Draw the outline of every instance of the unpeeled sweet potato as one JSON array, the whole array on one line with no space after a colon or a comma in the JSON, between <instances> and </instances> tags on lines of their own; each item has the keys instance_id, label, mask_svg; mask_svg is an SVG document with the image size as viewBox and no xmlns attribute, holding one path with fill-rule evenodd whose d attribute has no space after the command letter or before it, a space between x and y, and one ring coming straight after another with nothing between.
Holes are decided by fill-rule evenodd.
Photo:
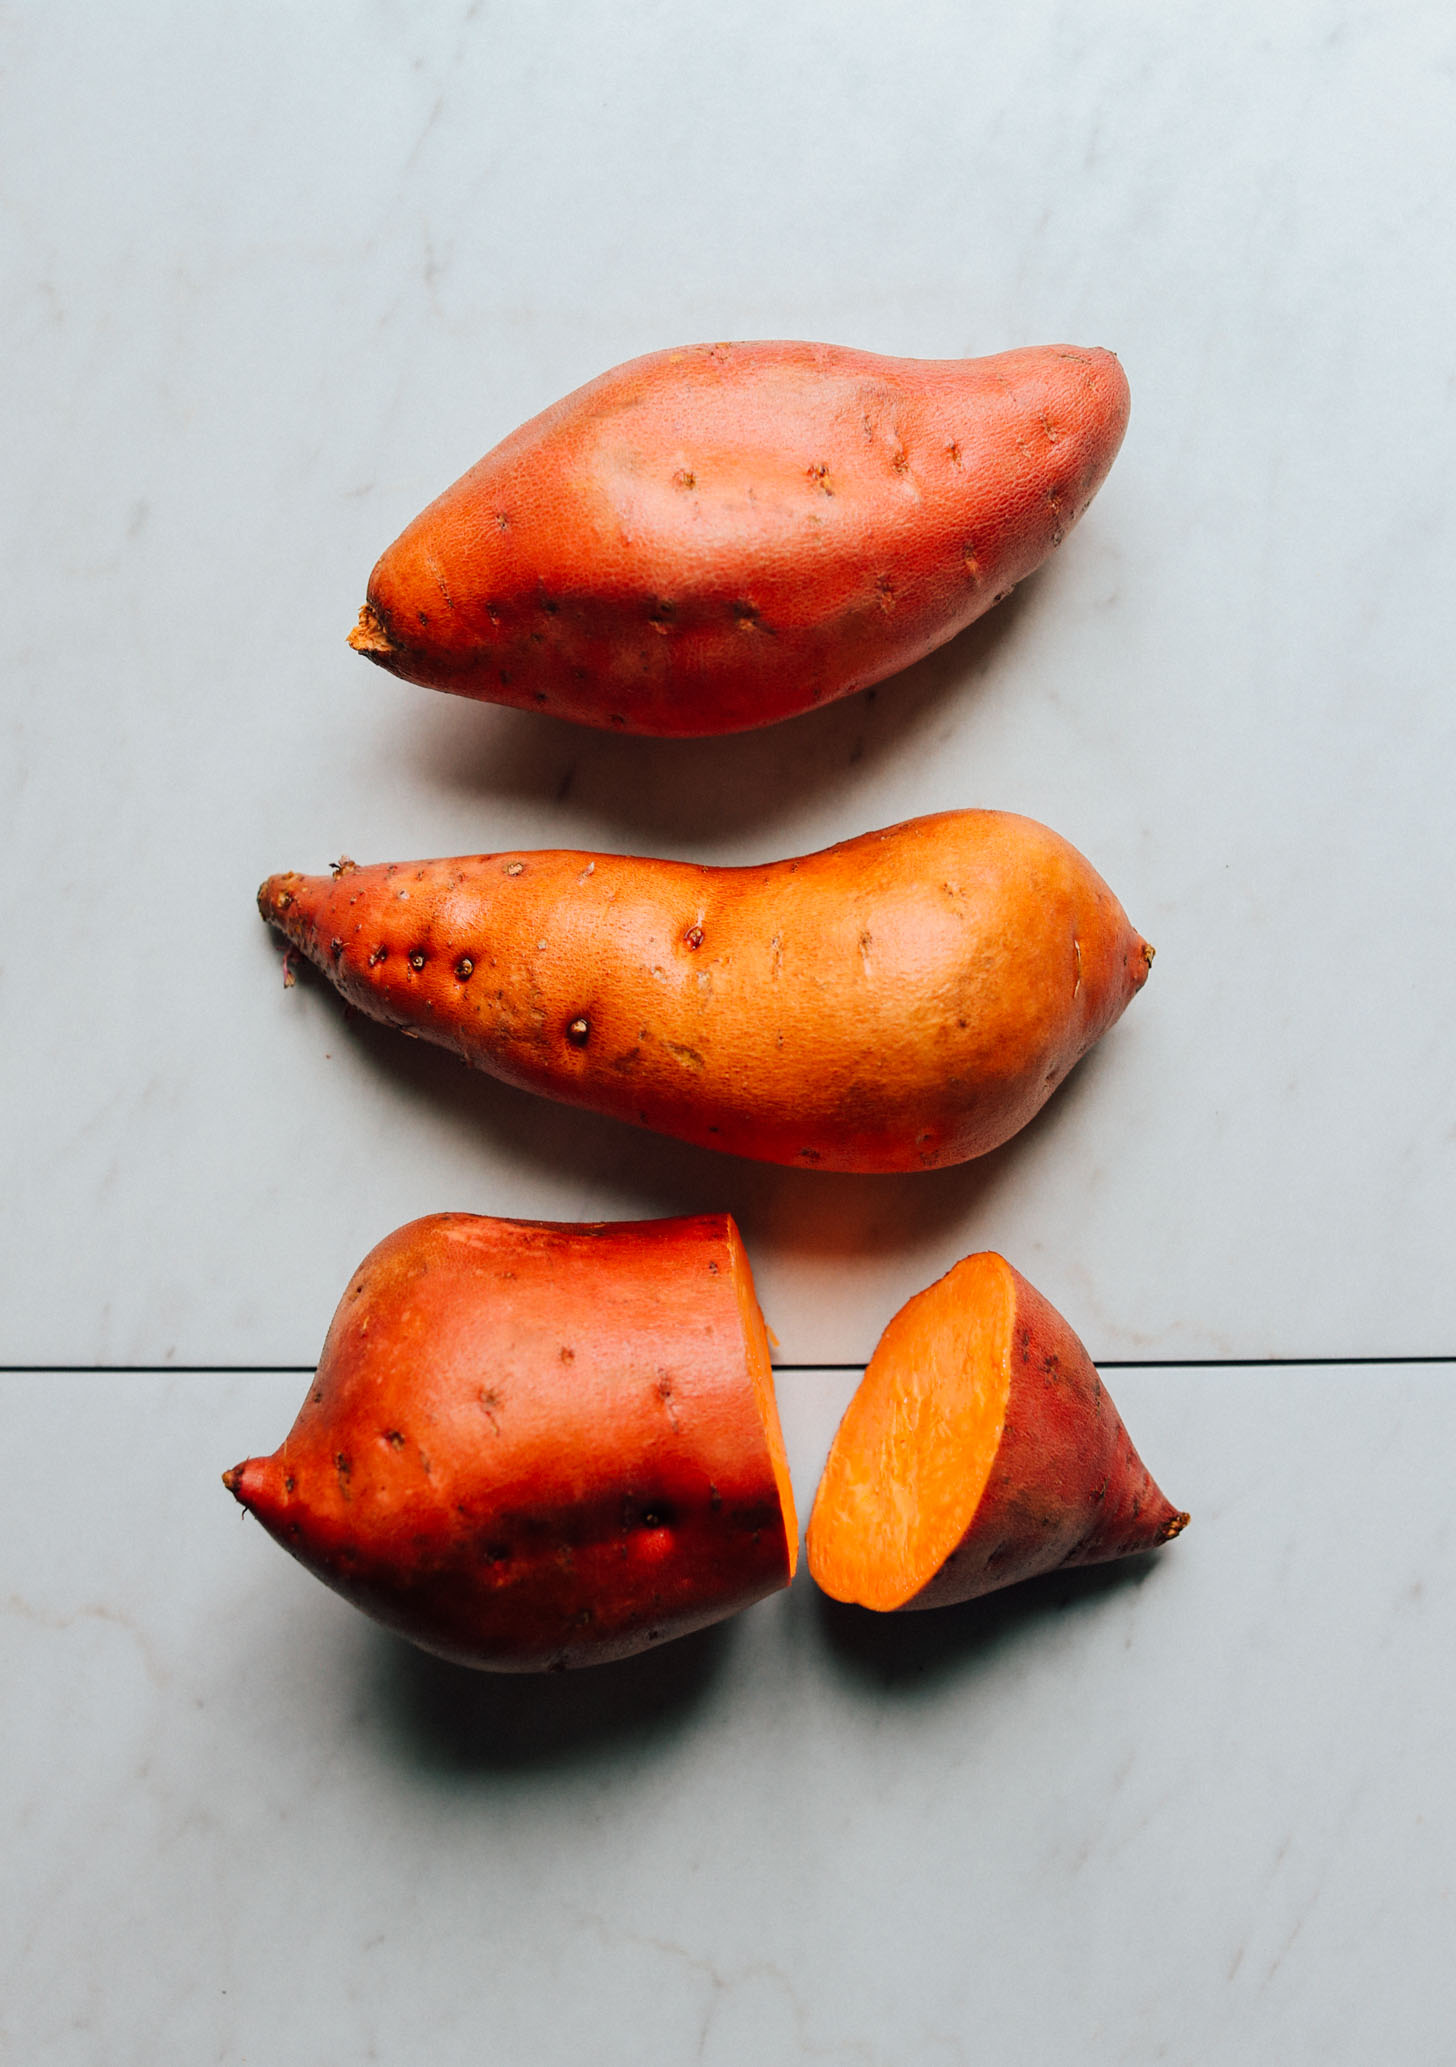
<instances>
[{"instance_id":1,"label":"unpeeled sweet potato","mask_svg":"<svg viewBox=\"0 0 1456 2067\"><path fill-rule=\"evenodd\" d=\"M367 867L342 862L334 876L274 875L259 890L261 912L369 1015L438 1042L506 1081L702 1145L799 1167L880 1172L939 1167L988 1152L1025 1124L1144 983L1153 953L1094 869L1055 832L1014 814L961 810L922 818L798 859L736 869L555 850Z\"/></svg>"},{"instance_id":2,"label":"unpeeled sweet potato","mask_svg":"<svg viewBox=\"0 0 1456 2067\"><path fill-rule=\"evenodd\" d=\"M766 1336L739 1232L728 1216L579 1227L455 1214L436 1215L399 1228L364 1259L335 1314L308 1399L279 1450L225 1473L226 1486L305 1567L369 1615L426 1649L467 1665L505 1671L552 1669L616 1659L721 1619L789 1583L797 1560L798 1530L774 1395Z\"/></svg>"},{"instance_id":3,"label":"unpeeled sweet potato","mask_svg":"<svg viewBox=\"0 0 1456 2067\"><path fill-rule=\"evenodd\" d=\"M906 1305L888 1325L834 1439L815 1498L807 1535L809 1570L830 1596L880 1611L932 1608L966 1600L1039 1574L1150 1550L1178 1535L1188 1521L1161 1494L1139 1457L1087 1353L1065 1320L1001 1256L984 1254L968 1257Z\"/></svg>"},{"instance_id":4,"label":"unpeeled sweet potato","mask_svg":"<svg viewBox=\"0 0 1456 2067\"><path fill-rule=\"evenodd\" d=\"M1130 407L1126 380L1113 354L1058 345L959 361L891 358L819 343L756 342L661 351L609 371L516 430L413 521L376 564L350 645L405 680L636 733L685 736L724 733L769 723L881 680L941 645L1004 596L1057 546L1100 486L1120 447Z\"/></svg>"}]
</instances>

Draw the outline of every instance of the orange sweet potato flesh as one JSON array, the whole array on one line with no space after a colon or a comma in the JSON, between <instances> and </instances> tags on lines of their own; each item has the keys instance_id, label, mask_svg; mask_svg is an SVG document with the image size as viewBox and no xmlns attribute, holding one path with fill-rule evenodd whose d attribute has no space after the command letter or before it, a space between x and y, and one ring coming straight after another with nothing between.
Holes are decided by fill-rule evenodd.
<instances>
[{"instance_id":1,"label":"orange sweet potato flesh","mask_svg":"<svg viewBox=\"0 0 1456 2067\"><path fill-rule=\"evenodd\" d=\"M336 876L274 875L259 891L260 910L365 1013L435 1041L508 1082L695 1143L777 1163L838 1170L898 1171L947 1165L990 1151L1025 1124L1144 983L1152 954L1103 880L1065 840L1032 820L1005 813L962 810L923 818L798 859L738 869L554 850L369 867L341 864Z\"/></svg>"},{"instance_id":2,"label":"orange sweet potato flesh","mask_svg":"<svg viewBox=\"0 0 1456 2067\"><path fill-rule=\"evenodd\" d=\"M1128 385L1112 353L1057 345L974 359L918 361L811 343L757 342L661 351L609 371L518 429L415 519L375 565L351 645L405 680L637 734L708 735L764 725L881 680L949 640L1041 563L1084 511L1117 455L1129 415Z\"/></svg>"},{"instance_id":3,"label":"orange sweet potato flesh","mask_svg":"<svg viewBox=\"0 0 1456 2067\"><path fill-rule=\"evenodd\" d=\"M764 1330L742 1241L728 1216L577 1227L451 1213L411 1222L377 1245L355 1274L331 1325L313 1386L292 1430L274 1456L251 1458L223 1476L231 1492L306 1568L366 1613L426 1649L467 1665L501 1671L558 1669L617 1659L724 1618L788 1584L796 1564L798 1533Z\"/></svg>"},{"instance_id":4,"label":"orange sweet potato flesh","mask_svg":"<svg viewBox=\"0 0 1456 2067\"><path fill-rule=\"evenodd\" d=\"M1065 1320L1001 1256L984 1254L968 1257L905 1306L888 1325L835 1437L814 1503L806 1541L810 1571L830 1596L881 1611L928 1608L964 1601L1039 1574L1150 1550L1176 1536L1189 1520L1165 1499L1143 1465L1087 1353Z\"/></svg>"}]
</instances>

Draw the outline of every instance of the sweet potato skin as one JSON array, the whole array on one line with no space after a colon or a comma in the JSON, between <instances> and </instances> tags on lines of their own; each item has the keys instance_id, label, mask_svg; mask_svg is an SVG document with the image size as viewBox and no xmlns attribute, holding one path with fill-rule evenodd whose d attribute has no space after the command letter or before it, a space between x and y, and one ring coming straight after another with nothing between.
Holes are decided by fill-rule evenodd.
<instances>
[{"instance_id":1,"label":"sweet potato skin","mask_svg":"<svg viewBox=\"0 0 1456 2067\"><path fill-rule=\"evenodd\" d=\"M1003 1421L988 1478L960 1539L920 1587L895 1605L906 1611L956 1604L1048 1572L1099 1563L1154 1549L1179 1534L1190 1518L1174 1509L1149 1475L1083 1344L1057 1310L1001 1257L966 1258L932 1292L983 1265L995 1265L1010 1296L1006 1348L1009 1381ZM807 1541L810 1568L819 1584L833 1593L831 1537L836 1527L834 1446L810 1518ZM920 1293L892 1323L891 1329L911 1318ZM881 1383L882 1375L873 1359L863 1384ZM901 1497L914 1500L915 1486L907 1483Z\"/></svg>"},{"instance_id":2,"label":"sweet potato skin","mask_svg":"<svg viewBox=\"0 0 1456 2067\"><path fill-rule=\"evenodd\" d=\"M881 680L942 644L1002 598L1058 545L1099 488L1121 444L1129 412L1128 385L1113 354L1058 344L966 360L894 359L821 343L757 342L660 351L605 373L514 432L414 520L375 565L352 645L405 680L633 733L684 736L724 733L770 723Z\"/></svg>"},{"instance_id":3,"label":"sweet potato skin","mask_svg":"<svg viewBox=\"0 0 1456 2067\"><path fill-rule=\"evenodd\" d=\"M333 1320L312 1388L292 1430L274 1457L251 1459L224 1476L231 1491L303 1565L366 1613L425 1648L463 1664L503 1671L555 1669L616 1659L725 1617L789 1583L798 1549L786 1468L776 1474L772 1442L779 1440L767 1356L742 1245L728 1216L576 1227L443 1213L404 1226L376 1247L356 1272ZM747 1365L759 1362L774 1438L767 1437Z\"/></svg>"},{"instance_id":4,"label":"sweet potato skin","mask_svg":"<svg viewBox=\"0 0 1456 2067\"><path fill-rule=\"evenodd\" d=\"M1022 1127L1144 983L1152 954L1092 866L1053 831L1014 814L965 810L928 816L794 860L738 869L563 851L525 852L360 868L350 863L332 878L279 874L262 885L259 909L365 1013L445 1045L503 1080L700 1145L798 1167L882 1172L938 1167L988 1152Z\"/></svg>"}]
</instances>

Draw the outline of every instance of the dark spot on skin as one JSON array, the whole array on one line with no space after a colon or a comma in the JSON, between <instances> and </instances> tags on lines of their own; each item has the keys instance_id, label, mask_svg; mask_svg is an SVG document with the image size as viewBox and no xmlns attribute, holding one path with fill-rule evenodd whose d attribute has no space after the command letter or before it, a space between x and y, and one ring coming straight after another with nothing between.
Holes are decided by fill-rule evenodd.
<instances>
[{"instance_id":1,"label":"dark spot on skin","mask_svg":"<svg viewBox=\"0 0 1456 2067\"><path fill-rule=\"evenodd\" d=\"M568 1346L563 1346L560 1352L560 1359L562 1363L567 1364L574 1362L575 1354L574 1350Z\"/></svg>"},{"instance_id":2,"label":"dark spot on skin","mask_svg":"<svg viewBox=\"0 0 1456 2067\"><path fill-rule=\"evenodd\" d=\"M504 513L497 513L496 520L499 529L503 531L507 529L509 525L509 517Z\"/></svg>"},{"instance_id":3,"label":"dark spot on skin","mask_svg":"<svg viewBox=\"0 0 1456 2067\"><path fill-rule=\"evenodd\" d=\"M463 982L470 978L474 970L474 961L468 956L461 956L455 966L455 975Z\"/></svg>"},{"instance_id":4,"label":"dark spot on skin","mask_svg":"<svg viewBox=\"0 0 1456 2067\"><path fill-rule=\"evenodd\" d=\"M330 952L334 957L338 957L342 954L343 948L343 941L336 937L331 940Z\"/></svg>"},{"instance_id":5,"label":"dark spot on skin","mask_svg":"<svg viewBox=\"0 0 1456 2067\"><path fill-rule=\"evenodd\" d=\"M510 1557L509 1547L505 1544L497 1542L487 1545L485 1552L486 1560L493 1564L503 1564L508 1562Z\"/></svg>"},{"instance_id":6,"label":"dark spot on skin","mask_svg":"<svg viewBox=\"0 0 1456 2067\"><path fill-rule=\"evenodd\" d=\"M711 1274L718 1274L719 1270L719 1266L716 1261L710 1260L708 1264L708 1269Z\"/></svg>"},{"instance_id":7,"label":"dark spot on skin","mask_svg":"<svg viewBox=\"0 0 1456 2067\"><path fill-rule=\"evenodd\" d=\"M386 1441L393 1449L398 1450L404 1448L405 1438L402 1432L396 1429L389 1429L384 1432Z\"/></svg>"},{"instance_id":8,"label":"dark spot on skin","mask_svg":"<svg viewBox=\"0 0 1456 2067\"><path fill-rule=\"evenodd\" d=\"M704 936L702 926L694 924L684 936L686 945L691 949L695 950L701 947Z\"/></svg>"},{"instance_id":9,"label":"dark spot on skin","mask_svg":"<svg viewBox=\"0 0 1456 2067\"><path fill-rule=\"evenodd\" d=\"M798 1150L799 1157L803 1160L810 1163L817 1163L822 1160L821 1153L808 1147Z\"/></svg>"},{"instance_id":10,"label":"dark spot on skin","mask_svg":"<svg viewBox=\"0 0 1456 2067\"><path fill-rule=\"evenodd\" d=\"M336 1470L340 1476L346 1478L350 1475L352 1468L351 1460L346 1453L340 1452L335 1455L334 1462Z\"/></svg>"},{"instance_id":11,"label":"dark spot on skin","mask_svg":"<svg viewBox=\"0 0 1456 2067\"><path fill-rule=\"evenodd\" d=\"M322 1388L315 1388L310 1395L311 1403L316 1404L322 1403L324 1395Z\"/></svg>"},{"instance_id":12,"label":"dark spot on skin","mask_svg":"<svg viewBox=\"0 0 1456 2067\"><path fill-rule=\"evenodd\" d=\"M426 957L423 951L418 949L411 952L408 958L410 967L417 972L423 971L426 965Z\"/></svg>"},{"instance_id":13,"label":"dark spot on skin","mask_svg":"<svg viewBox=\"0 0 1456 2067\"><path fill-rule=\"evenodd\" d=\"M559 606L555 601L542 597L540 604L542 611L549 616L557 614Z\"/></svg>"},{"instance_id":14,"label":"dark spot on skin","mask_svg":"<svg viewBox=\"0 0 1456 2067\"><path fill-rule=\"evenodd\" d=\"M807 470L808 477L824 494L832 496L834 492L829 480L829 471L826 463L820 462L810 466Z\"/></svg>"},{"instance_id":15,"label":"dark spot on skin","mask_svg":"<svg viewBox=\"0 0 1456 2067\"><path fill-rule=\"evenodd\" d=\"M384 962L387 957L387 949L382 945L378 945L371 952L368 958L368 966L374 967Z\"/></svg>"},{"instance_id":16,"label":"dark spot on skin","mask_svg":"<svg viewBox=\"0 0 1456 2067\"><path fill-rule=\"evenodd\" d=\"M295 1478L291 1475L286 1475L284 1479L284 1487L285 1493L290 1494L294 1492L296 1484Z\"/></svg>"},{"instance_id":17,"label":"dark spot on skin","mask_svg":"<svg viewBox=\"0 0 1456 2067\"><path fill-rule=\"evenodd\" d=\"M621 727L625 727L626 721L624 715L613 713L610 718L610 723L614 726Z\"/></svg>"},{"instance_id":18,"label":"dark spot on skin","mask_svg":"<svg viewBox=\"0 0 1456 2067\"><path fill-rule=\"evenodd\" d=\"M696 478L693 472L685 468L677 471L673 476L673 485L681 489L688 490L696 487Z\"/></svg>"},{"instance_id":19,"label":"dark spot on skin","mask_svg":"<svg viewBox=\"0 0 1456 2067\"><path fill-rule=\"evenodd\" d=\"M568 1023L566 1030L566 1038L573 1046L582 1047L586 1045L590 1034L589 1023L585 1016L579 1016Z\"/></svg>"},{"instance_id":20,"label":"dark spot on skin","mask_svg":"<svg viewBox=\"0 0 1456 2067\"><path fill-rule=\"evenodd\" d=\"M417 620L421 626L428 626L429 622L429 617L427 612L423 610L417 610Z\"/></svg>"}]
</instances>

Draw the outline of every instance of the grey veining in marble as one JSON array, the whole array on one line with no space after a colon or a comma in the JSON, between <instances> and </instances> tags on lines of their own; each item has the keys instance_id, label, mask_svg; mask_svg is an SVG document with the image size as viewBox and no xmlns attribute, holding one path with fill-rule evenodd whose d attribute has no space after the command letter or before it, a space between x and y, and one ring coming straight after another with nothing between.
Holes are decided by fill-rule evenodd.
<instances>
[{"instance_id":1,"label":"grey veining in marble","mask_svg":"<svg viewBox=\"0 0 1456 2067\"><path fill-rule=\"evenodd\" d=\"M1455 973L1445 906L1452 861L1452 217L1456 34L1448 8L1037 0L1021 8L814 1L565 6L65 7L23 0L0 23L0 141L9 255L0 348L11 412L3 505L8 596L0 824L0 1012L4 1023L5 1361L305 1362L349 1271L389 1227L442 1206L571 1219L728 1207L740 1216L786 1357L864 1357L891 1310L961 1254L989 1245L1015 1252L1109 1357L1449 1352ZM544 1106L348 1020L317 985L286 991L251 898L271 869L516 845L575 844L741 860L795 852L914 813L968 802L1020 809L1056 825L1090 855L1160 951L1149 990L1031 1130L985 1163L923 1179L823 1179L716 1159ZM343 647L373 556L427 499L523 417L614 361L675 340L797 334L932 356L1063 338L1118 348L1135 393L1131 434L1104 492L1054 563L967 637L878 692L756 737L694 744L626 742L393 684Z\"/></svg>"},{"instance_id":2,"label":"grey veining in marble","mask_svg":"<svg viewBox=\"0 0 1456 2067\"><path fill-rule=\"evenodd\" d=\"M834 2067L1047 2067L1070 2056L1092 2067L1233 2066L1270 2058L1438 2067L1456 2012L1449 1948L1456 1863L1456 1562L1448 1490L1456 1396L1440 1371L1326 1370L1274 1374L1117 1373L1112 1385L1134 1436L1167 1490L1194 1510L1188 1534L1153 1560L1030 1587L966 1609L883 1620L828 1606L806 1579L724 1628L617 1667L527 1681L464 1674L384 1636L304 1575L227 1500L217 1470L283 1434L303 1389L301 1379L0 1379L15 1474L0 1519L6 1605L0 1621L0 1827L4 1833L0 2048L29 2067L179 2060L340 2067L363 2061L691 2062ZM850 1377L780 1381L790 1459L805 1508Z\"/></svg>"}]
</instances>

